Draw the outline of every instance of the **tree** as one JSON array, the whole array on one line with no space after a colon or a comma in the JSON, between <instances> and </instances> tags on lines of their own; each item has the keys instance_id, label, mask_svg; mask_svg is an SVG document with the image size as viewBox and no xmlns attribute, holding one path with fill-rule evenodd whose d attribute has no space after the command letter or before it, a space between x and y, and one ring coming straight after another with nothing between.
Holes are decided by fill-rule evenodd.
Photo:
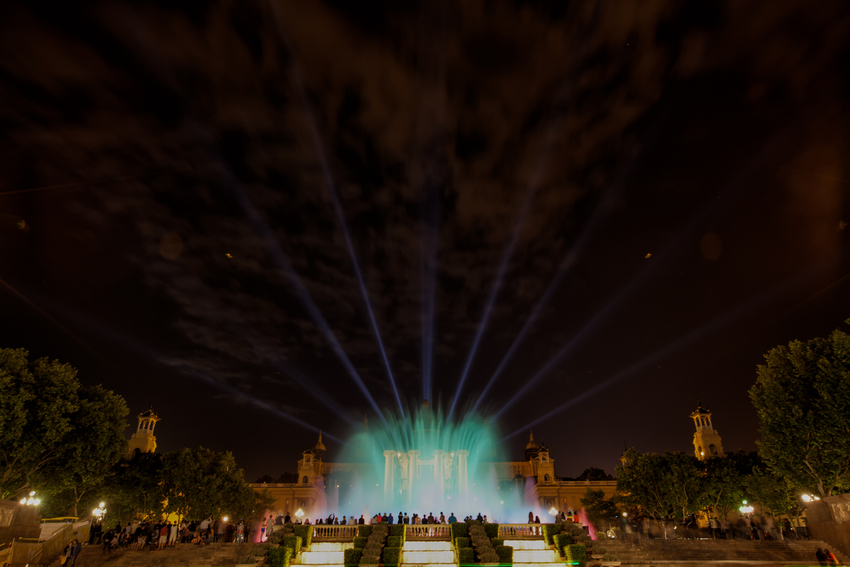
<instances>
[{"instance_id":1,"label":"tree","mask_svg":"<svg viewBox=\"0 0 850 567\"><path fill-rule=\"evenodd\" d=\"M706 487L703 464L693 456L679 452L660 454L642 454L632 448L623 453L623 466L617 468L617 499L624 507L637 508L643 513L655 519L669 518L680 513L682 518L701 509L706 503Z\"/></svg>"},{"instance_id":2,"label":"tree","mask_svg":"<svg viewBox=\"0 0 850 567\"><path fill-rule=\"evenodd\" d=\"M183 449L165 454L162 459L162 468L160 474L162 493L165 504L165 511L192 518L214 517L225 515L249 518L262 513L275 502L273 498L268 502L270 496L257 493L245 482L242 472L237 466L232 453L228 452L220 453L201 447L197 450Z\"/></svg>"},{"instance_id":3,"label":"tree","mask_svg":"<svg viewBox=\"0 0 850 567\"><path fill-rule=\"evenodd\" d=\"M591 481L610 480L614 480L614 476L606 474L604 470L599 468L593 467L585 469L585 471L575 480L582 481Z\"/></svg>"},{"instance_id":4,"label":"tree","mask_svg":"<svg viewBox=\"0 0 850 567\"><path fill-rule=\"evenodd\" d=\"M111 473L104 482L101 499L107 502L108 517L118 520L122 524L135 519L153 519L161 516L164 511L164 498L161 480L162 462L162 455L155 453L141 453L128 460L122 460L112 467Z\"/></svg>"},{"instance_id":5,"label":"tree","mask_svg":"<svg viewBox=\"0 0 850 567\"><path fill-rule=\"evenodd\" d=\"M128 410L122 398L100 387L83 388L77 379L77 370L67 364L42 358L30 363L25 349L0 349L0 475L0 498L16 497L36 487L49 492L57 492L72 487L83 489L97 483L119 457L124 444L123 431Z\"/></svg>"},{"instance_id":6,"label":"tree","mask_svg":"<svg viewBox=\"0 0 850 567\"><path fill-rule=\"evenodd\" d=\"M754 452L737 451L739 452L729 453L722 457L712 457L705 462L705 483L706 505L711 507L715 516L719 518L724 518L733 510L738 508L747 496L749 480L753 473L754 468L764 465L762 459Z\"/></svg>"},{"instance_id":7,"label":"tree","mask_svg":"<svg viewBox=\"0 0 850 567\"><path fill-rule=\"evenodd\" d=\"M788 480L774 474L762 467L756 467L753 472L746 480L746 489L750 500L759 503L763 511L769 513L777 524L780 517L784 515L796 519L796 525L800 526L800 516L803 510L798 497L798 489Z\"/></svg>"},{"instance_id":8,"label":"tree","mask_svg":"<svg viewBox=\"0 0 850 567\"><path fill-rule=\"evenodd\" d=\"M758 366L757 381L750 391L750 397L757 411L760 423L759 451L772 471L808 491L816 490L823 497L832 495L835 490L843 491L850 488L847 474L850 469L850 336L836 329L828 338L816 338L805 342L793 341L787 345L774 348L766 356L766 364Z\"/></svg>"},{"instance_id":9,"label":"tree","mask_svg":"<svg viewBox=\"0 0 850 567\"><path fill-rule=\"evenodd\" d=\"M589 486L580 501L586 512L588 519L597 532L602 531L607 531L618 517L619 513L616 505L613 500L606 500L604 491L600 490L593 490Z\"/></svg>"}]
</instances>

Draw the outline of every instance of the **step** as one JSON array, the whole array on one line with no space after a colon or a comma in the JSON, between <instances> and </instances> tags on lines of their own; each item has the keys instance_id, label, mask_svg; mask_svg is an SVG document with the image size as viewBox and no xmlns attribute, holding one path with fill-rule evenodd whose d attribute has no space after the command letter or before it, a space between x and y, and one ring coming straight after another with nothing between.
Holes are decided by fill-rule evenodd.
<instances>
[{"instance_id":1,"label":"step","mask_svg":"<svg viewBox=\"0 0 850 567\"><path fill-rule=\"evenodd\" d=\"M401 563L406 564L445 564L454 563L455 559L455 555L453 551L405 551L402 552Z\"/></svg>"},{"instance_id":2,"label":"step","mask_svg":"<svg viewBox=\"0 0 850 567\"><path fill-rule=\"evenodd\" d=\"M316 551L318 552L307 551L300 554L297 561L292 562L296 564L311 565L342 565L344 562L344 551Z\"/></svg>"},{"instance_id":3,"label":"step","mask_svg":"<svg viewBox=\"0 0 850 567\"><path fill-rule=\"evenodd\" d=\"M451 551L452 547L451 542L445 541L405 541L403 548L404 552L413 551L413 552L420 551Z\"/></svg>"},{"instance_id":4,"label":"step","mask_svg":"<svg viewBox=\"0 0 850 567\"><path fill-rule=\"evenodd\" d=\"M513 547L515 553L519 550L544 550L549 548L543 540L505 540L504 545L507 546Z\"/></svg>"},{"instance_id":5,"label":"step","mask_svg":"<svg viewBox=\"0 0 850 567\"><path fill-rule=\"evenodd\" d=\"M342 552L348 549L353 549L354 543L352 542L312 542L308 552Z\"/></svg>"},{"instance_id":6,"label":"step","mask_svg":"<svg viewBox=\"0 0 850 567\"><path fill-rule=\"evenodd\" d=\"M559 562L560 558L559 553L553 550L517 550L515 549L513 553L513 563L532 563L536 564L541 563L550 563Z\"/></svg>"},{"instance_id":7,"label":"step","mask_svg":"<svg viewBox=\"0 0 850 567\"><path fill-rule=\"evenodd\" d=\"M452 563L403 563L404 567L457 567L457 564L452 562Z\"/></svg>"}]
</instances>

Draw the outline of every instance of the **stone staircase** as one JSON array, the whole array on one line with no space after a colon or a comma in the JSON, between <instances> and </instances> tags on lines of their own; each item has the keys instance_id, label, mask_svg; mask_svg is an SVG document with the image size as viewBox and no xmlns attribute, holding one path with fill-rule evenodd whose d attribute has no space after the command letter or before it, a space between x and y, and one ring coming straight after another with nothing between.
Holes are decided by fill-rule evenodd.
<instances>
[{"instance_id":1,"label":"stone staircase","mask_svg":"<svg viewBox=\"0 0 850 567\"><path fill-rule=\"evenodd\" d=\"M563 561L560 557L558 552L546 545L543 540L524 539L522 540L505 540L504 545L513 547L513 564L517 567L548 567L554 565L563 565Z\"/></svg>"},{"instance_id":2,"label":"stone staircase","mask_svg":"<svg viewBox=\"0 0 850 567\"><path fill-rule=\"evenodd\" d=\"M450 541L405 541L401 555L400 563L407 567L455 567L456 563L455 552Z\"/></svg>"},{"instance_id":3,"label":"stone staircase","mask_svg":"<svg viewBox=\"0 0 850 567\"><path fill-rule=\"evenodd\" d=\"M795 565L819 565L814 555L818 548L829 548L837 557L841 565L847 565L847 560L824 542L814 540L778 541L690 539L685 540L644 539L636 542L627 542L612 540L594 542L594 550L604 549L606 553L614 553L622 565L653 565L669 567L721 564L725 567L752 565L763 567ZM589 558L588 564L603 561Z\"/></svg>"},{"instance_id":4,"label":"stone staircase","mask_svg":"<svg viewBox=\"0 0 850 567\"><path fill-rule=\"evenodd\" d=\"M301 553L296 560L292 562L292 565L303 565L313 567L337 567L343 565L344 561L344 550L353 548L354 542L312 542L309 549Z\"/></svg>"},{"instance_id":5,"label":"stone staircase","mask_svg":"<svg viewBox=\"0 0 850 567\"><path fill-rule=\"evenodd\" d=\"M161 550L143 550L121 549L108 553L103 553L101 546L84 545L76 563L78 567L219 567L232 567L237 564L237 560L250 554L255 544L213 543L200 547L188 543ZM48 565L52 567L60 567L58 556Z\"/></svg>"}]
</instances>

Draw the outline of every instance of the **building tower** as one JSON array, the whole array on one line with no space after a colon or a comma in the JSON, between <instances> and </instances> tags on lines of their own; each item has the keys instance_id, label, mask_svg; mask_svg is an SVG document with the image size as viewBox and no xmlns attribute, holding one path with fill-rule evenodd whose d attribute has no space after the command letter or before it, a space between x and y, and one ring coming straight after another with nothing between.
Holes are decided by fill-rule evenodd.
<instances>
[{"instance_id":1,"label":"building tower","mask_svg":"<svg viewBox=\"0 0 850 567\"><path fill-rule=\"evenodd\" d=\"M525 459L528 461L535 459L538 455L540 448L538 444L534 441L533 430L530 433L530 440L525 449Z\"/></svg>"},{"instance_id":2,"label":"building tower","mask_svg":"<svg viewBox=\"0 0 850 567\"><path fill-rule=\"evenodd\" d=\"M138 415L138 424L137 431L132 435L128 444L128 448L126 456L128 460L141 453L151 453L155 452L156 446L156 438L153 434L154 428L156 424L160 419L152 408Z\"/></svg>"},{"instance_id":3,"label":"building tower","mask_svg":"<svg viewBox=\"0 0 850 567\"><path fill-rule=\"evenodd\" d=\"M689 415L694 421L696 429L693 439L696 457L701 460L716 456L724 456L721 438L717 430L713 429L711 421L711 410L701 407L698 400L698 408Z\"/></svg>"}]
</instances>

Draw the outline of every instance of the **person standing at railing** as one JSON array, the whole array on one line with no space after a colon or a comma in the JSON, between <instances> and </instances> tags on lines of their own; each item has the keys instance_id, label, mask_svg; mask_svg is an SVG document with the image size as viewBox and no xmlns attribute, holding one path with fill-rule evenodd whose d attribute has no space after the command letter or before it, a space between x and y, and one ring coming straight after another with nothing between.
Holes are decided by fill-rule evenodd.
<instances>
[{"instance_id":1,"label":"person standing at railing","mask_svg":"<svg viewBox=\"0 0 850 567\"><path fill-rule=\"evenodd\" d=\"M457 522L457 518L455 516L453 512L452 512L449 518L448 522L449 524L453 524Z\"/></svg>"}]
</instances>

